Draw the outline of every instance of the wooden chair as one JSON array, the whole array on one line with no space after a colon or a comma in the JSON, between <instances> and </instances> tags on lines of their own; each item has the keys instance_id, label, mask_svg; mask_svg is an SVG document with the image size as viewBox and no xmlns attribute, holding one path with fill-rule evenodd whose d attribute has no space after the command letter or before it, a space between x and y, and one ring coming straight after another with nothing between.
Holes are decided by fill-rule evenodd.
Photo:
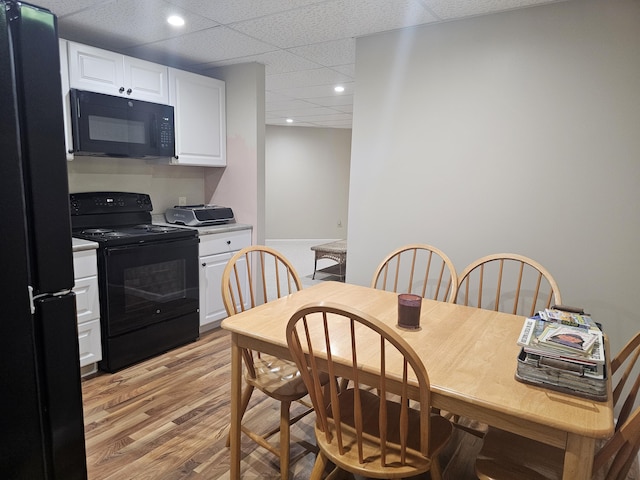
<instances>
[{"instance_id":1,"label":"wooden chair","mask_svg":"<svg viewBox=\"0 0 640 480\"><path fill-rule=\"evenodd\" d=\"M621 350L611 362L611 375L616 377L613 393L613 404L615 409L619 411L614 434L598 451L594 459L593 471L595 478L607 480L624 480L637 455L640 444L640 408L633 410L640 385L640 374L633 372L640 354L640 331ZM562 478L562 469L564 452L560 449L510 433L490 427L484 438L482 448L476 460L475 469L480 480L496 480L518 478L524 480ZM636 379L623 398L622 394L630 378Z\"/></svg>"},{"instance_id":2,"label":"wooden chair","mask_svg":"<svg viewBox=\"0 0 640 480\"><path fill-rule=\"evenodd\" d=\"M491 428L484 438L484 442L475 464L475 471L480 480L532 480L561 479L564 459L564 450L500 430ZM640 445L640 408L636 408L631 415L597 452L593 459L584 457L583 461L593 461L594 478L601 478L605 480L624 480L637 456ZM604 476L595 477L596 473Z\"/></svg>"},{"instance_id":3,"label":"wooden chair","mask_svg":"<svg viewBox=\"0 0 640 480\"><path fill-rule=\"evenodd\" d=\"M371 287L379 289L401 293L413 293L426 298L443 301L454 301L457 288L457 276L454 265L446 254L437 248L426 244L408 244L389 253L377 268L372 278Z\"/></svg>"},{"instance_id":4,"label":"wooden chair","mask_svg":"<svg viewBox=\"0 0 640 480\"><path fill-rule=\"evenodd\" d=\"M254 441L279 457L281 474L282 479L289 479L290 441L290 426L313 410L309 409L290 420L290 407L292 402L300 400L308 394L305 386L294 363L243 348L242 354L245 366L245 375L246 387L242 394L241 415L244 416L254 389L258 389L281 404L279 427L264 434L259 434L242 425L241 430ZM230 316L302 289L302 284L294 267L287 259L274 249L264 246L251 246L238 251L228 262L222 274L222 299L228 315ZM278 450L268 440L271 436L280 431L280 443ZM228 437L227 447L231 444Z\"/></svg>"},{"instance_id":5,"label":"wooden chair","mask_svg":"<svg viewBox=\"0 0 640 480\"><path fill-rule=\"evenodd\" d=\"M616 410L619 410L616 425L616 429L626 421L635 404L636 399L640 385L640 377L637 377L633 385L627 393L621 406L620 405L622 394L629 378L632 378L632 374L635 367L640 356L640 331L634 335L620 351L611 361L611 375L614 386L613 391L613 403ZM624 367L624 372L621 368Z\"/></svg>"},{"instance_id":6,"label":"wooden chair","mask_svg":"<svg viewBox=\"0 0 640 480\"><path fill-rule=\"evenodd\" d=\"M315 432L319 453L310 478L314 480L321 478L329 460L338 467L327 478L333 478L344 471L370 478L404 478L431 470L431 478L438 480L442 477L437 455L450 439L453 427L445 418L430 413L430 384L426 369L414 351L393 328L383 324L371 316L342 305L319 302L302 307L291 317L287 327L287 342L310 394L316 413ZM337 350L331 344L334 338L348 338L351 347ZM337 388L338 376L351 378L354 387L344 390ZM418 398L419 409L410 408L409 392ZM328 372L331 380L323 389L321 372ZM372 359L376 364L364 367L360 362L367 358Z\"/></svg>"},{"instance_id":7,"label":"wooden chair","mask_svg":"<svg viewBox=\"0 0 640 480\"><path fill-rule=\"evenodd\" d=\"M459 276L458 287L455 303L521 315L531 316L541 309L562 303L559 289L553 277L542 265L535 261L522 255L506 253L500 253L483 257L468 265Z\"/></svg>"}]
</instances>

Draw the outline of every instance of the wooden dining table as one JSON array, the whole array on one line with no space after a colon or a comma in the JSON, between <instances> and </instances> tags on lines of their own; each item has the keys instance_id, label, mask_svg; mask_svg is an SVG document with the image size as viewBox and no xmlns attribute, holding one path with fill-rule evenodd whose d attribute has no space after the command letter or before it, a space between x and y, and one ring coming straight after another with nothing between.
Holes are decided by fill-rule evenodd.
<instances>
[{"instance_id":1,"label":"wooden dining table","mask_svg":"<svg viewBox=\"0 0 640 480\"><path fill-rule=\"evenodd\" d=\"M608 401L600 402L518 382L514 377L520 348L516 343L525 317L426 299L422 300L419 330L408 330L397 327L397 294L362 286L337 282L322 282L287 296L229 317L222 322L222 327L232 333L231 422L230 426L231 452L230 479L240 479L240 404L242 380L242 348L248 348L291 360L285 334L288 321L295 311L310 303L323 301L347 305L367 313L393 327L414 349L425 365L430 379L433 407L457 414L564 449L565 453L563 480L591 479L596 440L613 435L614 423L610 380Z\"/></svg>"}]
</instances>

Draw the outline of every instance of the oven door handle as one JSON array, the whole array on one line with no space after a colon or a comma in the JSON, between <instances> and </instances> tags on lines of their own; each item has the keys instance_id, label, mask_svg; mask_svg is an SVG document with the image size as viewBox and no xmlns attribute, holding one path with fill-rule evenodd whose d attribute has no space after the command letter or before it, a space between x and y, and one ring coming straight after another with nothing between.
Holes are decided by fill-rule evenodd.
<instances>
[{"instance_id":1,"label":"oven door handle","mask_svg":"<svg viewBox=\"0 0 640 480\"><path fill-rule=\"evenodd\" d=\"M159 240L143 241L131 244L107 247L105 247L105 254L109 255L128 250L147 247L156 247L161 245L182 247L199 244L199 237L194 237L192 238L184 238L169 240Z\"/></svg>"}]
</instances>

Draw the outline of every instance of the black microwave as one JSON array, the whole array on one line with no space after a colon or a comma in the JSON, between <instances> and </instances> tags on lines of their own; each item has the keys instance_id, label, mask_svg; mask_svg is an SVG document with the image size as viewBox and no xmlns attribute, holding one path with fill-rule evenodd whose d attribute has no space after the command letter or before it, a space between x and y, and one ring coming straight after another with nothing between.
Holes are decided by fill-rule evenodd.
<instances>
[{"instance_id":1,"label":"black microwave","mask_svg":"<svg viewBox=\"0 0 640 480\"><path fill-rule=\"evenodd\" d=\"M72 118L73 153L81 155L89 155L142 158L147 157L175 157L174 110L172 106L74 89L70 89L71 114Z\"/></svg>"}]
</instances>

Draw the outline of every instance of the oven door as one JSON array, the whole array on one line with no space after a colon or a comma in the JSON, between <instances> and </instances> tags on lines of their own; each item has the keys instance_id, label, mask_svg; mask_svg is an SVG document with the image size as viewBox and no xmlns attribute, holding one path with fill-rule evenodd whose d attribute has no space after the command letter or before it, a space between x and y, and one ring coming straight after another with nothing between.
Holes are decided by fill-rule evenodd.
<instances>
[{"instance_id":1,"label":"oven door","mask_svg":"<svg viewBox=\"0 0 640 480\"><path fill-rule=\"evenodd\" d=\"M159 241L127 246L105 247L103 255L105 277L102 284L106 287L100 292L107 297L101 299L101 312L106 335L112 337L136 330L146 326L177 318L199 311L198 237L165 242Z\"/></svg>"}]
</instances>

